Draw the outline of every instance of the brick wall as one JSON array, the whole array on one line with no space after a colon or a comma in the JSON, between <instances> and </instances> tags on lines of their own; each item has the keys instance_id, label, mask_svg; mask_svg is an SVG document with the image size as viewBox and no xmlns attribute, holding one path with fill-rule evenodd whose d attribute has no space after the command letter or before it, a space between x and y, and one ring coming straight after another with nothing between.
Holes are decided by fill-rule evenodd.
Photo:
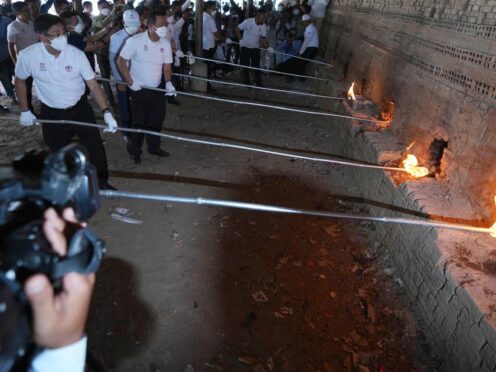
<instances>
[{"instance_id":1,"label":"brick wall","mask_svg":"<svg viewBox=\"0 0 496 372\"><path fill-rule=\"evenodd\" d=\"M423 161L427 155L427 148L434 138L442 138L448 141L446 169L446 184L463 192L472 205L489 214L495 211L493 200L496 189L495 147L496 143L496 0L443 1L425 0L334 0L331 5L321 35L327 59L334 59L347 75L347 79L360 82L365 79L366 95L379 105L383 100L393 99L398 110L391 130L404 143L416 142L413 152Z\"/></svg>"}]
</instances>

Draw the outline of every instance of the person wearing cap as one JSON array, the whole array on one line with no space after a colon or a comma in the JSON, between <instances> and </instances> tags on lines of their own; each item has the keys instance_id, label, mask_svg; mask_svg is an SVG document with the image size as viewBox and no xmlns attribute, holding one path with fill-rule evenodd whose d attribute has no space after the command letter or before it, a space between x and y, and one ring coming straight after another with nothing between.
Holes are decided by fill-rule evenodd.
<instances>
[{"instance_id":1,"label":"person wearing cap","mask_svg":"<svg viewBox=\"0 0 496 372\"><path fill-rule=\"evenodd\" d=\"M21 113L20 118L20 124L24 126L32 126L38 120L28 107L26 81L29 77L33 78L38 97L41 102L41 109L39 117L42 120L69 120L96 123L94 112L85 95L85 86L88 86L96 102L101 109L109 131L115 131L117 124L110 111L105 95L96 80L95 75L84 53L68 43L63 21L57 16L48 14L38 16L34 23L34 28L40 38L39 42L21 51L18 57L15 73L15 85L18 96ZM81 144L88 150L90 161L97 168L101 189L114 189L108 182L108 172L106 155L98 129L62 123L60 124L42 124L43 139L52 152L57 151L71 142L73 137L77 136Z\"/></svg>"},{"instance_id":2,"label":"person wearing cap","mask_svg":"<svg viewBox=\"0 0 496 372\"><path fill-rule=\"evenodd\" d=\"M268 44L266 37L267 30L265 22L265 12L262 10L258 10L255 17L245 19L236 29L236 34L240 42L241 49L240 52L240 64L244 66L249 66L257 68L260 68L260 58L261 54L260 47L267 48ZM261 75L260 70L254 70L255 80L255 86L261 86ZM243 69L244 77L244 84L250 85L250 72L248 68ZM241 30L244 30L242 38L241 36Z\"/></svg>"},{"instance_id":3,"label":"person wearing cap","mask_svg":"<svg viewBox=\"0 0 496 372\"><path fill-rule=\"evenodd\" d=\"M166 101L164 93L146 88L156 88L160 86L164 75L166 83L167 96L177 94L171 81L172 77L172 65L173 59L171 45L167 38L168 33L167 24L167 16L164 9L159 9L149 14L147 31L138 34L129 38L122 49L117 60L117 64L124 81L128 84L130 91L131 125L133 129L143 129L157 132L161 131L165 115ZM145 136L140 133L131 133L131 140L126 148L135 164L141 163L141 150ZM146 135L148 153L161 157L165 157L170 154L160 148L160 137L152 135Z\"/></svg>"},{"instance_id":4,"label":"person wearing cap","mask_svg":"<svg viewBox=\"0 0 496 372\"><path fill-rule=\"evenodd\" d=\"M304 33L304 39L303 43L299 52L299 56L306 59L313 59L318 54L319 46L319 40L318 31L314 24L313 24L311 16L307 14L303 14L302 21L305 28ZM305 74L305 66L308 62L300 59L299 61L298 72L300 74Z\"/></svg>"},{"instance_id":5,"label":"person wearing cap","mask_svg":"<svg viewBox=\"0 0 496 372\"><path fill-rule=\"evenodd\" d=\"M22 1L11 4L17 18L7 26L7 34L8 48L11 59L16 65L18 54L24 49L38 42L38 36L34 29L33 22L31 18L28 4ZM32 86L33 82L32 77L26 80L28 105L30 110L34 111L32 103Z\"/></svg>"},{"instance_id":6,"label":"person wearing cap","mask_svg":"<svg viewBox=\"0 0 496 372\"><path fill-rule=\"evenodd\" d=\"M116 80L123 81L123 78L120 73L117 63L118 56L126 41L129 37L133 36L139 32L142 32L140 19L137 11L130 9L123 12L123 24L124 28L112 35L110 39L109 50L109 57L112 74ZM119 106L120 120L120 127L129 128L130 124L129 109L129 98L126 84L117 84L117 97ZM126 139L130 137L129 133L124 133L124 138Z\"/></svg>"}]
</instances>

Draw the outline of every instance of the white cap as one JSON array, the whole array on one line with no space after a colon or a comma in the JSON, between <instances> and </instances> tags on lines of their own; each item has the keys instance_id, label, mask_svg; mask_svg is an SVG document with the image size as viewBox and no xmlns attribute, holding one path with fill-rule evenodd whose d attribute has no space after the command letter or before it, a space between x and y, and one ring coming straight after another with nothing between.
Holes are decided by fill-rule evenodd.
<instances>
[{"instance_id":1,"label":"white cap","mask_svg":"<svg viewBox=\"0 0 496 372\"><path fill-rule=\"evenodd\" d=\"M132 9L127 9L123 14L123 21L126 27L127 26L138 26L140 25L140 21L138 12Z\"/></svg>"},{"instance_id":2,"label":"white cap","mask_svg":"<svg viewBox=\"0 0 496 372\"><path fill-rule=\"evenodd\" d=\"M302 17L302 21L311 21L311 19L310 15L306 14L305 13Z\"/></svg>"}]
</instances>

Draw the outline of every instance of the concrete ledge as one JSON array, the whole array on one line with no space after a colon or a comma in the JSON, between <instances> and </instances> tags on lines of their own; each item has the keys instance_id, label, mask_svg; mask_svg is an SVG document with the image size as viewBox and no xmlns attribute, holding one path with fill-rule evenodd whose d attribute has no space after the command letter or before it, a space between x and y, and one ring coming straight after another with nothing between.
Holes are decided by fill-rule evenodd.
<instances>
[{"instance_id":1,"label":"concrete ledge","mask_svg":"<svg viewBox=\"0 0 496 372\"><path fill-rule=\"evenodd\" d=\"M377 224L377 237L389 251L397 271L405 286L414 307L422 323L427 339L442 361L442 369L452 371L492 371L496 369L496 258L495 239L486 235L412 226L388 224ZM448 219L452 222L476 223L481 214L468 200L454 190L450 190L444 181L432 178L418 179L402 179L400 175L378 171L353 168L354 179L364 198L377 202L369 206L373 215L405 217L404 209L428 214L437 219ZM387 161L399 161L405 145L397 142L390 131L374 132L360 132L362 125L357 121L335 118L335 135L341 136L343 156L374 163L383 163ZM341 104L341 111L351 114L349 107ZM396 207L381 206L380 202Z\"/></svg>"}]
</instances>

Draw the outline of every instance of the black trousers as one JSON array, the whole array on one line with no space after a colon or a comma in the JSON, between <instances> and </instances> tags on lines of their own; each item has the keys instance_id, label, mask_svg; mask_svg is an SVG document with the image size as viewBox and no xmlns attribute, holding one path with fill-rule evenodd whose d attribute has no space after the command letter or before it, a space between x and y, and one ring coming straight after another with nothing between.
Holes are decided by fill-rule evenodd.
<instances>
[{"instance_id":1,"label":"black trousers","mask_svg":"<svg viewBox=\"0 0 496 372\"><path fill-rule=\"evenodd\" d=\"M209 49L203 49L203 58L212 59L212 60L215 59L215 48L211 48ZM215 67L215 62L204 62L207 63L207 78L210 79Z\"/></svg>"},{"instance_id":2,"label":"black trousers","mask_svg":"<svg viewBox=\"0 0 496 372\"><path fill-rule=\"evenodd\" d=\"M106 153L103 145L99 130L95 128L65 124L42 124L43 139L51 151L54 152L59 150L70 143L75 136L77 136L80 144L84 146L88 152L90 162L96 167L101 185L107 183L108 177L108 170ZM71 108L67 109L54 109L42 103L41 108L40 119L57 120L69 120L96 123L94 113L84 94L77 104Z\"/></svg>"},{"instance_id":3,"label":"black trousers","mask_svg":"<svg viewBox=\"0 0 496 372\"><path fill-rule=\"evenodd\" d=\"M277 66L276 70L279 71L291 73L301 75L306 75L305 68L309 61L302 60L297 58L291 58ZM318 52L318 48L314 47L307 47L301 56L302 57L308 59L314 59Z\"/></svg>"},{"instance_id":4,"label":"black trousers","mask_svg":"<svg viewBox=\"0 0 496 372\"><path fill-rule=\"evenodd\" d=\"M238 64L239 60L240 48L238 44L229 44L231 45L227 45L226 60L227 62L232 62L236 64ZM237 37L232 37L231 40L237 43L240 41ZM231 57L232 53L234 55L232 61L231 61Z\"/></svg>"},{"instance_id":5,"label":"black trousers","mask_svg":"<svg viewBox=\"0 0 496 372\"><path fill-rule=\"evenodd\" d=\"M249 66L253 67L260 68L260 49L255 48L251 48L241 47L240 56L240 64L244 66ZM243 69L244 77L244 83L249 85L250 81L250 69ZM255 83L261 84L261 75L260 70L254 70L255 79Z\"/></svg>"},{"instance_id":6,"label":"black trousers","mask_svg":"<svg viewBox=\"0 0 496 372\"><path fill-rule=\"evenodd\" d=\"M130 91L131 127L135 129L143 129L157 132L161 131L166 111L166 98L163 92L159 92L145 89L138 91ZM129 146L129 150L132 155L140 155L145 136L149 153L157 153L160 148L160 137L156 136L146 135L139 133L131 133L131 142Z\"/></svg>"}]
</instances>

